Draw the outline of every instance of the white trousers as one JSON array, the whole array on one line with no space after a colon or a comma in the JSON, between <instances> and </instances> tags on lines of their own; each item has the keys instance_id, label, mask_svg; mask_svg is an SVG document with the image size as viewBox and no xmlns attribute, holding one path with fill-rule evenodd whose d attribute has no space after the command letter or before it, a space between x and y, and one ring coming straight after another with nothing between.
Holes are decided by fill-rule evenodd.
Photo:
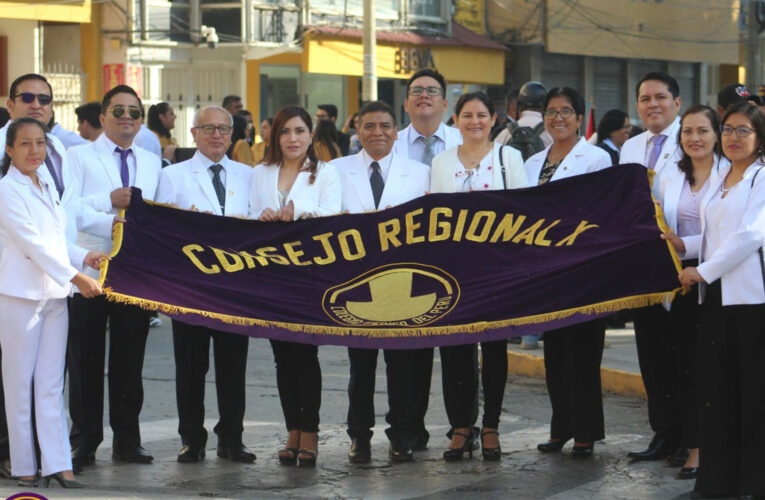
<instances>
[{"instance_id":1,"label":"white trousers","mask_svg":"<svg viewBox=\"0 0 765 500\"><path fill-rule=\"evenodd\" d=\"M41 449L42 475L48 475L72 468L71 455L63 395L64 374L68 324L67 299L53 299L38 301L0 295L0 344L2 348L2 371L9 439L12 474L16 476L31 476L37 473L38 467L36 460L31 415L34 404L38 440Z\"/></svg>"}]
</instances>

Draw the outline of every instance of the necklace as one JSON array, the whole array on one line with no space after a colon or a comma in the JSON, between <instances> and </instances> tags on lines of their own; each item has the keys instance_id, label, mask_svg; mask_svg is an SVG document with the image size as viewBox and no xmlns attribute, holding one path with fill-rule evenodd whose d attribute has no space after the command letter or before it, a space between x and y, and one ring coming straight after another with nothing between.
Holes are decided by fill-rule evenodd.
<instances>
[{"instance_id":1,"label":"necklace","mask_svg":"<svg viewBox=\"0 0 765 500\"><path fill-rule=\"evenodd\" d=\"M472 169L478 167L481 161L486 155L493 146L493 143L490 142L482 148L479 154L477 159L471 156L470 157L461 145L459 151L462 160L466 160L468 161L463 161L463 165L468 169Z\"/></svg>"},{"instance_id":2,"label":"necklace","mask_svg":"<svg viewBox=\"0 0 765 500\"><path fill-rule=\"evenodd\" d=\"M565 151L565 153L553 156L553 152L552 147L548 153L547 159L549 163L553 164L557 164L561 163L564 158L568 155L573 148L572 146Z\"/></svg>"}]
</instances>

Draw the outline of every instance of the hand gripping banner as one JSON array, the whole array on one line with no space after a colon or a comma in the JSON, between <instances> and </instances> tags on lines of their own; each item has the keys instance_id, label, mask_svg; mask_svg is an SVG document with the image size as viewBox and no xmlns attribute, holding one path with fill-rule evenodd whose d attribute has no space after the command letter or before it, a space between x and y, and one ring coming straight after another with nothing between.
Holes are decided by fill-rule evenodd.
<instances>
[{"instance_id":1,"label":"hand gripping banner","mask_svg":"<svg viewBox=\"0 0 765 500\"><path fill-rule=\"evenodd\" d=\"M666 229L660 209L653 201L645 167L624 165L527 189L428 195L387 210L361 214L347 214L283 223L269 223L197 213L144 202L137 191L125 215L128 222L115 226L113 257L101 273L108 299L158 310L184 322L241 334L317 344L336 344L357 347L412 348L483 341L551 329L621 309L671 301L677 291L680 265L669 244L659 236Z\"/></svg>"}]
</instances>

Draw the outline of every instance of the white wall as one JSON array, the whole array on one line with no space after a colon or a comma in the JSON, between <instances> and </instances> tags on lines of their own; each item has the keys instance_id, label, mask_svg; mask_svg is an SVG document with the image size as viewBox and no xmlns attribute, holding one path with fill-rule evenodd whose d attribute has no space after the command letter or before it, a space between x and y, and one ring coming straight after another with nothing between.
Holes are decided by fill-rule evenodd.
<instances>
[{"instance_id":1,"label":"white wall","mask_svg":"<svg viewBox=\"0 0 765 500\"><path fill-rule=\"evenodd\" d=\"M70 69L62 69L66 72L71 71L72 67L75 71L81 71L81 29L79 24L47 24L42 27L43 33L43 59L44 69L47 70L49 66L58 65L68 66Z\"/></svg>"},{"instance_id":2,"label":"white wall","mask_svg":"<svg viewBox=\"0 0 765 500\"><path fill-rule=\"evenodd\" d=\"M8 37L8 87L15 78L25 73L39 73L41 69L38 22L33 21L0 19L0 35ZM0 96L0 105L4 106L8 96Z\"/></svg>"}]
</instances>

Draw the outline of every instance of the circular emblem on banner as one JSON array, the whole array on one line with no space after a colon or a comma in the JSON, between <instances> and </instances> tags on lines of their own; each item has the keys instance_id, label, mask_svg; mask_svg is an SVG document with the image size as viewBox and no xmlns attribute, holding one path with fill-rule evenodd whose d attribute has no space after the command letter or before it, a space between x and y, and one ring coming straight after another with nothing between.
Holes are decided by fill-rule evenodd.
<instances>
[{"instance_id":1,"label":"circular emblem on banner","mask_svg":"<svg viewBox=\"0 0 765 500\"><path fill-rule=\"evenodd\" d=\"M23 492L10 496L5 500L48 500L46 497L36 493L28 492Z\"/></svg>"},{"instance_id":2,"label":"circular emblem on banner","mask_svg":"<svg viewBox=\"0 0 765 500\"><path fill-rule=\"evenodd\" d=\"M448 314L458 302L460 293L459 286L454 277L437 267L414 263L396 263L379 267L364 273L349 281L328 289L323 296L322 305L325 312L336 322L345 326L417 327L427 325Z\"/></svg>"}]
</instances>

